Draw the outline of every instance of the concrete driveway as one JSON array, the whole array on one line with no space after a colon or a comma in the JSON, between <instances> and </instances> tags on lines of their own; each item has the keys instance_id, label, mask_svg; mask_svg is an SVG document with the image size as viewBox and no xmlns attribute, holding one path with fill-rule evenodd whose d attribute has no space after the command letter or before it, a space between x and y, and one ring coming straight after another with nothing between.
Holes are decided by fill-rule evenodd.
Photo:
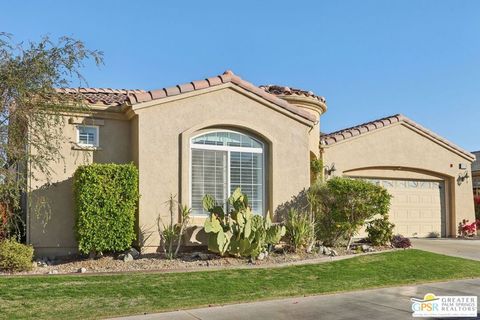
<instances>
[{"instance_id":1,"label":"concrete driveway","mask_svg":"<svg viewBox=\"0 0 480 320\"><path fill-rule=\"evenodd\" d=\"M450 239L431 239L425 238L423 239L411 239L412 244L414 248L426 251L447 255L469 259L476 260L480 260L480 240L472 240Z\"/></svg>"},{"instance_id":2,"label":"concrete driveway","mask_svg":"<svg viewBox=\"0 0 480 320\"><path fill-rule=\"evenodd\" d=\"M121 318L125 320L217 320L223 319L236 320L269 319L281 320L300 319L309 320L328 319L413 319L412 315L410 297L422 298L427 293L433 293L437 295L480 295L480 279L466 280L436 283L414 286L407 286L359 291L337 294L284 299L269 301L239 304L155 314ZM473 319L480 319L480 316Z\"/></svg>"}]
</instances>

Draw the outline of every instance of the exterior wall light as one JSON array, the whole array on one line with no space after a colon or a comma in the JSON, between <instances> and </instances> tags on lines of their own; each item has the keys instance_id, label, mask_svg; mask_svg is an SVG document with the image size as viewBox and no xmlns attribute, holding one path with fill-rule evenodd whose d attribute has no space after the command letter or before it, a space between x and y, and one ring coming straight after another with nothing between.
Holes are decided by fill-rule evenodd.
<instances>
[{"instance_id":1,"label":"exterior wall light","mask_svg":"<svg viewBox=\"0 0 480 320\"><path fill-rule=\"evenodd\" d=\"M467 172L466 170L463 174L459 174L458 179L457 177L457 181L458 185L461 185L464 181L468 180L469 176L468 170Z\"/></svg>"},{"instance_id":2,"label":"exterior wall light","mask_svg":"<svg viewBox=\"0 0 480 320\"><path fill-rule=\"evenodd\" d=\"M333 175L333 174L337 169L335 167L335 163L332 163L330 166L326 165L324 167L325 176L329 176Z\"/></svg>"}]
</instances>

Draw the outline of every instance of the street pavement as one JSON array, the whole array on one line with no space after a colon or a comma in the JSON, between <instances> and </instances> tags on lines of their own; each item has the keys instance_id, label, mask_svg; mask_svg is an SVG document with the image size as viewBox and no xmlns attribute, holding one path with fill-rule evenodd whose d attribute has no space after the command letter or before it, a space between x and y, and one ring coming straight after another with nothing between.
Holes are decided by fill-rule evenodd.
<instances>
[{"instance_id":1,"label":"street pavement","mask_svg":"<svg viewBox=\"0 0 480 320\"><path fill-rule=\"evenodd\" d=\"M436 295L480 295L480 279L472 279L437 283L432 283L413 286L405 286L349 292L344 293L265 301L227 305L155 314L151 314L120 318L124 320L217 320L223 319L240 320L270 319L281 320L301 319L305 320L330 319L364 319L368 320L379 319L412 319L411 303L410 297L423 298L426 293L432 293ZM480 319L480 316L472 319Z\"/></svg>"}]
</instances>

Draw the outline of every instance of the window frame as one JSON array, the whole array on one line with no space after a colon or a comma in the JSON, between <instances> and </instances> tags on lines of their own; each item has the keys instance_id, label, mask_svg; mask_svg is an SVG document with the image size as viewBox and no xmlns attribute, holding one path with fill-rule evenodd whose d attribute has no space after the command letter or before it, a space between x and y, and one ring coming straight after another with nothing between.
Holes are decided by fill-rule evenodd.
<instances>
[{"instance_id":1,"label":"window frame","mask_svg":"<svg viewBox=\"0 0 480 320\"><path fill-rule=\"evenodd\" d=\"M239 131L228 129L213 129L211 130L204 131L190 137L189 142L189 199L189 207L192 208L193 196L193 175L192 171L193 167L192 158L192 150L195 149L206 150L225 151L227 154L227 192L226 199L228 199L234 190L231 190L231 152L241 152L262 154L262 213L253 213L265 217L267 213L267 204L266 193L267 195L266 176L267 165L266 156L266 147L265 143L253 135L246 132ZM262 148L248 147L228 146L224 146L200 144L194 144L193 140L198 137L217 132L229 132L247 136L260 144ZM205 217L208 215L195 213L192 211L192 216L197 217Z\"/></svg>"},{"instance_id":2,"label":"window frame","mask_svg":"<svg viewBox=\"0 0 480 320\"><path fill-rule=\"evenodd\" d=\"M81 147L86 148L98 148L99 146L99 126L93 125L84 125L80 124L75 126L76 128L76 144ZM80 128L91 128L95 129L95 135L94 144L87 144L80 142Z\"/></svg>"}]
</instances>

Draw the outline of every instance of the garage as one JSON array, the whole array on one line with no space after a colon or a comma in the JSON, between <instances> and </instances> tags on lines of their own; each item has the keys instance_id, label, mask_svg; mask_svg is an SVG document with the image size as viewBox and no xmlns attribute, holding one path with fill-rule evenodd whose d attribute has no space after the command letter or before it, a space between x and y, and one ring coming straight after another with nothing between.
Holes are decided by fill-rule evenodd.
<instances>
[{"instance_id":1,"label":"garage","mask_svg":"<svg viewBox=\"0 0 480 320\"><path fill-rule=\"evenodd\" d=\"M444 181L413 180L397 179L385 179L367 178L366 180L370 181L387 189L392 196L389 218L391 222L395 224L394 233L410 237L445 237L447 228L446 223L445 186Z\"/></svg>"},{"instance_id":2,"label":"garage","mask_svg":"<svg viewBox=\"0 0 480 320\"><path fill-rule=\"evenodd\" d=\"M320 148L325 168L326 179L336 176L342 176L366 179L387 189L392 196L389 219L395 224L395 233L410 237L456 237L458 224L464 219L472 221L475 219L473 204L471 164L475 156L402 115L392 116L322 135Z\"/></svg>"}]
</instances>

